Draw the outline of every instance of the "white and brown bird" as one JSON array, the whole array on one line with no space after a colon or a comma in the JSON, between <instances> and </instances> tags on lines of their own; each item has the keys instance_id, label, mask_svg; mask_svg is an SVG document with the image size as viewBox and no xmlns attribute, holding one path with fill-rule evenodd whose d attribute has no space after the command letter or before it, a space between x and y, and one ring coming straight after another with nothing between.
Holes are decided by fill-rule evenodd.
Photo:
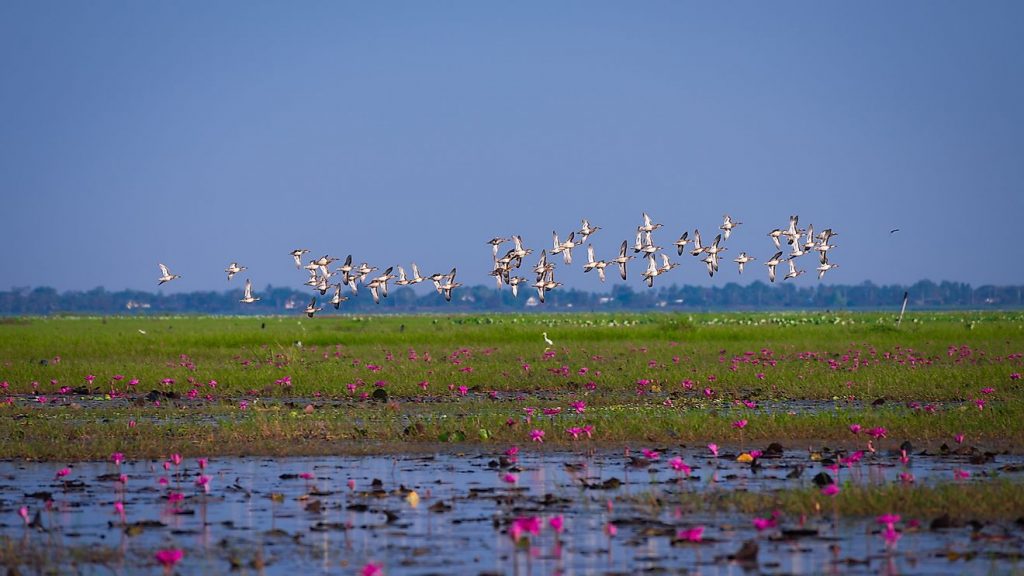
<instances>
[{"instance_id":1,"label":"white and brown bird","mask_svg":"<svg viewBox=\"0 0 1024 576\"><path fill-rule=\"evenodd\" d=\"M582 219L582 223L580 231L580 238L577 244L581 245L586 242L590 235L601 229L599 226L592 226L587 219Z\"/></svg>"},{"instance_id":2,"label":"white and brown bird","mask_svg":"<svg viewBox=\"0 0 1024 576\"><path fill-rule=\"evenodd\" d=\"M358 278L358 282L365 282L365 281L369 274L379 269L371 266L366 262L362 262L354 271Z\"/></svg>"},{"instance_id":3,"label":"white and brown bird","mask_svg":"<svg viewBox=\"0 0 1024 576\"><path fill-rule=\"evenodd\" d=\"M700 261L705 263L710 277L712 277L718 268L717 256L710 254Z\"/></svg>"},{"instance_id":4,"label":"white and brown bird","mask_svg":"<svg viewBox=\"0 0 1024 576\"><path fill-rule=\"evenodd\" d=\"M839 267L839 265L834 263L830 263L824 260L816 269L818 272L818 279L821 280L827 271Z\"/></svg>"},{"instance_id":5,"label":"white and brown bird","mask_svg":"<svg viewBox=\"0 0 1024 576\"><path fill-rule=\"evenodd\" d=\"M668 255L662 252L661 256L663 264L658 268L659 274L665 273L678 266L678 263L671 262Z\"/></svg>"},{"instance_id":6,"label":"white and brown bird","mask_svg":"<svg viewBox=\"0 0 1024 576\"><path fill-rule=\"evenodd\" d=\"M587 249L588 261L584 266L584 272L588 272L592 270L597 270L600 279L603 283L605 280L605 276L604 269L609 263L603 260L596 260L594 256L594 249L592 244L589 244Z\"/></svg>"},{"instance_id":7,"label":"white and brown bird","mask_svg":"<svg viewBox=\"0 0 1024 576\"><path fill-rule=\"evenodd\" d=\"M334 285L335 287L335 291L333 296L330 302L334 307L335 309L339 309L342 302L348 299L342 295L342 283L338 283Z\"/></svg>"},{"instance_id":8,"label":"white and brown bird","mask_svg":"<svg viewBox=\"0 0 1024 576\"><path fill-rule=\"evenodd\" d=\"M567 265L572 263L571 250L577 245L574 241L575 231L570 232L565 241L560 243L558 237L557 233L553 231L553 248L551 254L557 254L561 253L564 261Z\"/></svg>"},{"instance_id":9,"label":"white and brown bird","mask_svg":"<svg viewBox=\"0 0 1024 576\"><path fill-rule=\"evenodd\" d=\"M765 262L765 264L768 268L770 282L774 282L776 277L776 269L777 265L781 264L783 252L779 251L772 258Z\"/></svg>"},{"instance_id":10,"label":"white and brown bird","mask_svg":"<svg viewBox=\"0 0 1024 576\"><path fill-rule=\"evenodd\" d=\"M647 213L643 211L642 216L644 221L644 225L638 226L638 231L645 232L651 232L663 226L660 224L652 223L651 219Z\"/></svg>"},{"instance_id":11,"label":"white and brown bird","mask_svg":"<svg viewBox=\"0 0 1024 576\"><path fill-rule=\"evenodd\" d=\"M523 258L527 256L533 252L533 250L528 248L523 247L522 239L520 235L513 235L512 238L514 244L514 248L510 252L515 260L515 267L519 268Z\"/></svg>"},{"instance_id":12,"label":"white and brown bird","mask_svg":"<svg viewBox=\"0 0 1024 576\"><path fill-rule=\"evenodd\" d=\"M232 279L234 275L242 271L248 269L244 266L240 266L237 262L231 262L225 270L229 282Z\"/></svg>"},{"instance_id":13,"label":"white and brown bird","mask_svg":"<svg viewBox=\"0 0 1024 576\"><path fill-rule=\"evenodd\" d=\"M734 262L738 264L739 273L742 274L744 269L744 265L756 259L756 257L748 256L746 252L741 252L738 257L733 260Z\"/></svg>"},{"instance_id":14,"label":"white and brown bird","mask_svg":"<svg viewBox=\"0 0 1024 576\"><path fill-rule=\"evenodd\" d=\"M797 270L796 265L795 258L791 256L788 260L789 268L789 272L785 275L784 280L795 278L805 273L805 270Z\"/></svg>"},{"instance_id":15,"label":"white and brown bird","mask_svg":"<svg viewBox=\"0 0 1024 576\"><path fill-rule=\"evenodd\" d=\"M802 248L805 253L811 251L815 247L816 243L815 237L813 231L813 225L809 224L806 230L806 240L803 244Z\"/></svg>"},{"instance_id":16,"label":"white and brown bird","mask_svg":"<svg viewBox=\"0 0 1024 576\"><path fill-rule=\"evenodd\" d=\"M253 303L261 299L252 295L252 289L251 280L247 278L244 290L244 294L243 298L239 300L239 302L249 304Z\"/></svg>"},{"instance_id":17,"label":"white and brown bird","mask_svg":"<svg viewBox=\"0 0 1024 576\"><path fill-rule=\"evenodd\" d=\"M798 228L799 215L791 215L789 225L787 229L783 233L788 239L788 243L791 244L798 242L800 237L804 231Z\"/></svg>"},{"instance_id":18,"label":"white and brown bird","mask_svg":"<svg viewBox=\"0 0 1024 576\"><path fill-rule=\"evenodd\" d=\"M396 277L392 273L393 267L388 267L384 272L384 273L372 279L367 286L369 287L375 303L379 303L381 297L388 297L388 281Z\"/></svg>"},{"instance_id":19,"label":"white and brown bird","mask_svg":"<svg viewBox=\"0 0 1024 576\"><path fill-rule=\"evenodd\" d=\"M161 271L161 275L158 279L158 285L161 285L172 280L180 278L180 276L175 274L171 273L166 265L159 263L158 265Z\"/></svg>"},{"instance_id":20,"label":"white and brown bird","mask_svg":"<svg viewBox=\"0 0 1024 576\"><path fill-rule=\"evenodd\" d=\"M426 280L426 278L421 276L417 265L415 262L411 262L412 275L409 279L410 284L417 284L422 282Z\"/></svg>"},{"instance_id":21,"label":"white and brown bird","mask_svg":"<svg viewBox=\"0 0 1024 576\"><path fill-rule=\"evenodd\" d=\"M328 267L330 264L338 260L337 258L325 255L324 256L314 261L315 263L320 269L325 276L329 276L330 274Z\"/></svg>"},{"instance_id":22,"label":"white and brown bird","mask_svg":"<svg viewBox=\"0 0 1024 576\"><path fill-rule=\"evenodd\" d=\"M627 275L627 268L626 268L628 261L636 257L632 255L627 255L628 242L624 240L620 247L619 255L614 259L608 262L617 264L619 268L621 278L626 281Z\"/></svg>"},{"instance_id":23,"label":"white and brown bird","mask_svg":"<svg viewBox=\"0 0 1024 576\"><path fill-rule=\"evenodd\" d=\"M546 251L542 249L539 259L537 263L532 270L539 279L544 277L546 274L554 269L555 265L551 263L548 263Z\"/></svg>"},{"instance_id":24,"label":"white and brown bird","mask_svg":"<svg viewBox=\"0 0 1024 576\"><path fill-rule=\"evenodd\" d=\"M642 276L643 280L647 283L648 287L653 287L653 279L661 273L658 267L653 254L648 254L648 266Z\"/></svg>"},{"instance_id":25,"label":"white and brown bird","mask_svg":"<svg viewBox=\"0 0 1024 576\"><path fill-rule=\"evenodd\" d=\"M509 239L501 237L494 237L485 243L492 245L493 256L497 259L498 250L500 245L505 242L509 241Z\"/></svg>"},{"instance_id":26,"label":"white and brown bird","mask_svg":"<svg viewBox=\"0 0 1024 576\"><path fill-rule=\"evenodd\" d=\"M307 249L296 249L289 254L294 258L297 268L301 268L302 264L301 259L303 255L311 251Z\"/></svg>"},{"instance_id":27,"label":"white and brown bird","mask_svg":"<svg viewBox=\"0 0 1024 576\"><path fill-rule=\"evenodd\" d=\"M682 235L679 238L674 244L677 249L677 254L681 256L685 249L685 247L690 241L688 237L688 231L684 231Z\"/></svg>"},{"instance_id":28,"label":"white and brown bird","mask_svg":"<svg viewBox=\"0 0 1024 576\"><path fill-rule=\"evenodd\" d=\"M305 313L309 318L313 318L316 313L322 310L322 308L316 306L316 297L313 297L310 304L305 308Z\"/></svg>"},{"instance_id":29,"label":"white and brown bird","mask_svg":"<svg viewBox=\"0 0 1024 576\"><path fill-rule=\"evenodd\" d=\"M640 240L640 235L643 234L643 239L639 246L635 247L635 251L644 254L643 258L648 255L652 255L662 250L662 247L653 245L652 234L649 232L638 232L638 243Z\"/></svg>"},{"instance_id":30,"label":"white and brown bird","mask_svg":"<svg viewBox=\"0 0 1024 576\"><path fill-rule=\"evenodd\" d=\"M329 280L327 276L319 276L316 284L314 288L319 291L321 295L325 295L328 290L330 285L328 281Z\"/></svg>"},{"instance_id":31,"label":"white and brown bird","mask_svg":"<svg viewBox=\"0 0 1024 576\"><path fill-rule=\"evenodd\" d=\"M427 277L427 278L433 282L436 290L438 294L443 294L442 281L446 279L446 275L439 273L435 273Z\"/></svg>"},{"instance_id":32,"label":"white and brown bird","mask_svg":"<svg viewBox=\"0 0 1024 576\"><path fill-rule=\"evenodd\" d=\"M450 302L452 297L452 290L463 285L455 281L456 273L456 268L453 268L449 274L444 276L444 278L440 285L442 294L446 301Z\"/></svg>"},{"instance_id":33,"label":"white and brown bird","mask_svg":"<svg viewBox=\"0 0 1024 576\"><path fill-rule=\"evenodd\" d=\"M727 213L724 217L724 221L720 228L723 232L724 239L728 239L733 229L743 223L741 222L737 222L732 220L730 216Z\"/></svg>"},{"instance_id":34,"label":"white and brown bird","mask_svg":"<svg viewBox=\"0 0 1024 576\"><path fill-rule=\"evenodd\" d=\"M399 286L404 286L412 284L412 283L407 277L404 269L403 269L401 265L397 266L398 273L398 277L395 283Z\"/></svg>"},{"instance_id":35,"label":"white and brown bird","mask_svg":"<svg viewBox=\"0 0 1024 576\"><path fill-rule=\"evenodd\" d=\"M718 268L718 254L728 250L727 248L719 246L722 236L721 234L715 236L715 238L711 245L704 248L704 252L713 258L715 265L716 272Z\"/></svg>"},{"instance_id":36,"label":"white and brown bird","mask_svg":"<svg viewBox=\"0 0 1024 576\"><path fill-rule=\"evenodd\" d=\"M347 283L350 277L353 270L352 257L350 253L346 258L342 265L337 268L335 272L342 272L342 283Z\"/></svg>"},{"instance_id":37,"label":"white and brown bird","mask_svg":"<svg viewBox=\"0 0 1024 576\"><path fill-rule=\"evenodd\" d=\"M508 279L507 283L511 288L512 293L514 298L517 298L518 294L518 285L526 281L526 279L522 277L518 276L513 276Z\"/></svg>"},{"instance_id":38,"label":"white and brown bird","mask_svg":"<svg viewBox=\"0 0 1024 576\"><path fill-rule=\"evenodd\" d=\"M689 252L694 256L698 256L702 253L706 251L706 247L702 245L699 229L695 229L692 242L693 244L693 249Z\"/></svg>"}]
</instances>

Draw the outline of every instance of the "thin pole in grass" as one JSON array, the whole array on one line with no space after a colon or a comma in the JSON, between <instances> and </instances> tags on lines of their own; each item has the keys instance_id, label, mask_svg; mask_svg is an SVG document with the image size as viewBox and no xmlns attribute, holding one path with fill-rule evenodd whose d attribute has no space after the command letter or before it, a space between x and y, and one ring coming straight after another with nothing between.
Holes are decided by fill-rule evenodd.
<instances>
[{"instance_id":1,"label":"thin pole in grass","mask_svg":"<svg viewBox=\"0 0 1024 576\"><path fill-rule=\"evenodd\" d=\"M900 326L905 312L908 301L909 292L905 291L902 304L901 311L900 315L898 319L897 326L898 328Z\"/></svg>"}]
</instances>

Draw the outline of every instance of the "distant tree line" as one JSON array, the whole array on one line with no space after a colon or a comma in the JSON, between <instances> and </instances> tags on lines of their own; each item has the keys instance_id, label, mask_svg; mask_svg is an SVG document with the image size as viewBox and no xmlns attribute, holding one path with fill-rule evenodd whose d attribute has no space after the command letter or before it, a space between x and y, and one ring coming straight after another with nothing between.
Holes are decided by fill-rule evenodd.
<instances>
[{"instance_id":1,"label":"distant tree line","mask_svg":"<svg viewBox=\"0 0 1024 576\"><path fill-rule=\"evenodd\" d=\"M769 284L757 281L745 286L734 283L711 287L671 285L637 290L625 285L614 285L609 292L592 292L575 289L559 289L548 292L544 304L539 303L533 290L523 289L515 299L508 288L501 289L480 285L457 289L450 304L434 291L426 289L391 288L389 296L376 305L364 288L357 294L346 293L348 300L341 304L340 312L368 313L494 311L641 310L671 309L675 310L894 309L901 305L904 293L909 293L909 309L971 309L1024 307L1024 286L971 286L965 283L923 281L909 286L893 285L880 286L867 281L858 285L825 285L799 286L788 283ZM256 315L302 313L314 293L306 290L268 286L255 293L262 299L254 304L239 304L242 288L221 292L207 291L167 294L130 290L110 292L101 287L86 291L59 292L50 287L18 288L0 292L0 315L101 314L178 314L183 313ZM329 294L316 298L326 313L333 313Z\"/></svg>"}]
</instances>

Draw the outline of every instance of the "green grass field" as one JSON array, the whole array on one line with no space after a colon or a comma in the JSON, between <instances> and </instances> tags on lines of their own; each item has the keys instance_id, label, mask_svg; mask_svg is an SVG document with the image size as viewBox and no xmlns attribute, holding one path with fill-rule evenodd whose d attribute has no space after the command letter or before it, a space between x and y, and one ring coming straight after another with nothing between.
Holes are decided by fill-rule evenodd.
<instances>
[{"instance_id":1,"label":"green grass field","mask_svg":"<svg viewBox=\"0 0 1024 576\"><path fill-rule=\"evenodd\" d=\"M893 314L862 313L600 314L463 316L265 317L8 318L0 322L0 399L6 400L0 421L0 457L99 458L117 450L147 455L167 452L301 454L346 451L404 450L435 442L528 443L530 430L545 430L544 444L659 442L675 443L860 442L849 430L850 424L888 429L883 444L905 440L939 444L959 433L1014 451L1024 437L1024 396L1018 374L1024 370L1024 313L911 313L897 329ZM573 439L566 429L593 426L591 439ZM555 343L548 349L540 333L545 332Z\"/></svg>"}]
</instances>

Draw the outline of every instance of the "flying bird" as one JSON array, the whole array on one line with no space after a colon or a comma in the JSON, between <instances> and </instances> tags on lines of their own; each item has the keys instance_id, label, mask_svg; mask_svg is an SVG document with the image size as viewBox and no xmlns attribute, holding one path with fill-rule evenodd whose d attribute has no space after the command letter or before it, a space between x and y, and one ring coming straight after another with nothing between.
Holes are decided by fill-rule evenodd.
<instances>
[{"instance_id":1,"label":"flying bird","mask_svg":"<svg viewBox=\"0 0 1024 576\"><path fill-rule=\"evenodd\" d=\"M597 231L602 228L598 226L591 226L587 219L582 219L582 225L580 231L580 239L578 243L581 245L586 242L589 236Z\"/></svg>"},{"instance_id":2,"label":"flying bird","mask_svg":"<svg viewBox=\"0 0 1024 576\"><path fill-rule=\"evenodd\" d=\"M776 266L782 262L782 258L783 252L779 251L771 258L764 264L768 267L770 282L774 282L776 277Z\"/></svg>"},{"instance_id":3,"label":"flying bird","mask_svg":"<svg viewBox=\"0 0 1024 576\"><path fill-rule=\"evenodd\" d=\"M805 270L796 270L795 257L788 258L789 272L785 275L784 280L797 277L805 272Z\"/></svg>"},{"instance_id":4,"label":"flying bird","mask_svg":"<svg viewBox=\"0 0 1024 576\"><path fill-rule=\"evenodd\" d=\"M727 213L724 217L724 221L720 229L724 231L723 236L724 239L728 239L733 229L743 223L741 222L736 222L732 220L730 216Z\"/></svg>"},{"instance_id":5,"label":"flying bird","mask_svg":"<svg viewBox=\"0 0 1024 576\"><path fill-rule=\"evenodd\" d=\"M342 288L342 284L338 282L335 286L335 291L333 296L330 302L334 307L335 309L339 309L342 302L348 299L341 294Z\"/></svg>"},{"instance_id":6,"label":"flying bird","mask_svg":"<svg viewBox=\"0 0 1024 576\"><path fill-rule=\"evenodd\" d=\"M618 257L610 261L609 263L614 263L618 265L621 278L625 281L627 276L626 265L628 261L635 258L635 256L626 254L628 245L628 241L624 240L621 245Z\"/></svg>"},{"instance_id":7,"label":"flying bird","mask_svg":"<svg viewBox=\"0 0 1024 576\"><path fill-rule=\"evenodd\" d=\"M231 262L225 270L227 273L227 278L229 282L232 279L234 275L242 271L248 269L244 266L240 266L237 262Z\"/></svg>"},{"instance_id":8,"label":"flying bird","mask_svg":"<svg viewBox=\"0 0 1024 576\"><path fill-rule=\"evenodd\" d=\"M162 285L162 284L181 277L175 274L171 274L167 266L161 263L158 264L162 274L159 279L158 285Z\"/></svg>"},{"instance_id":9,"label":"flying bird","mask_svg":"<svg viewBox=\"0 0 1024 576\"><path fill-rule=\"evenodd\" d=\"M745 252L741 252L739 256L733 260L738 264L739 272L741 275L744 269L744 265L749 262L757 258L749 256Z\"/></svg>"},{"instance_id":10,"label":"flying bird","mask_svg":"<svg viewBox=\"0 0 1024 576\"><path fill-rule=\"evenodd\" d=\"M652 223L650 216L645 212L641 215L643 216L644 224L638 227L638 231L645 232L652 232L658 228L662 227L662 224Z\"/></svg>"},{"instance_id":11,"label":"flying bird","mask_svg":"<svg viewBox=\"0 0 1024 576\"><path fill-rule=\"evenodd\" d=\"M316 297L313 297L310 304L306 307L305 312L308 318L314 318L315 313L322 310L322 308L316 306Z\"/></svg>"},{"instance_id":12,"label":"flying bird","mask_svg":"<svg viewBox=\"0 0 1024 576\"><path fill-rule=\"evenodd\" d=\"M294 258L297 268L302 268L301 258L303 255L311 251L307 249L296 249L289 254Z\"/></svg>"},{"instance_id":13,"label":"flying bird","mask_svg":"<svg viewBox=\"0 0 1024 576\"><path fill-rule=\"evenodd\" d=\"M252 289L251 280L247 279L244 291L244 295L240 302L250 304L261 299L252 295Z\"/></svg>"}]
</instances>

